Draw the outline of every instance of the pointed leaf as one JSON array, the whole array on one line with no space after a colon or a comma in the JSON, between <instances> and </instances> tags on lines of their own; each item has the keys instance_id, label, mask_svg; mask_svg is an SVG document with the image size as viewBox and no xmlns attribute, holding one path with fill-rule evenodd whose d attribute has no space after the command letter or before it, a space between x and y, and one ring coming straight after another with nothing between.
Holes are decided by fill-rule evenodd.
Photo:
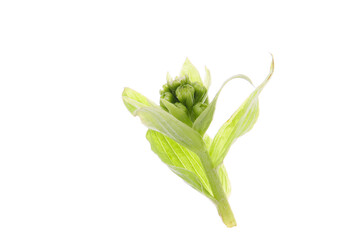
<instances>
[{"instance_id":1,"label":"pointed leaf","mask_svg":"<svg viewBox=\"0 0 360 240\"><path fill-rule=\"evenodd\" d=\"M241 74L239 74L231 77L225 81L220 89L212 101L208 106L200 115L195 121L193 125L193 129L197 131L202 135L204 134L210 125L213 119L213 117L215 110L217 101L221 91L226 84L230 81L237 78L245 79L246 80L253 85L250 79L250 78L245 75Z\"/></svg>"},{"instance_id":2,"label":"pointed leaf","mask_svg":"<svg viewBox=\"0 0 360 240\"><path fill-rule=\"evenodd\" d=\"M214 200L214 198L208 191L204 186L199 179L199 177L197 176L192 172L188 170L169 165L168 167L177 175L180 177L187 183L192 187L212 200Z\"/></svg>"},{"instance_id":3,"label":"pointed leaf","mask_svg":"<svg viewBox=\"0 0 360 240\"><path fill-rule=\"evenodd\" d=\"M160 133L153 130L149 130L146 136L151 145L153 152L157 154L162 161L167 164L170 169L179 176L191 186L211 199L213 199L211 188L199 158L195 153L190 151L173 140Z\"/></svg>"},{"instance_id":4,"label":"pointed leaf","mask_svg":"<svg viewBox=\"0 0 360 240\"><path fill-rule=\"evenodd\" d=\"M219 178L222 185L222 187L227 196L229 196L231 191L231 187L229 178L228 177L227 172L224 165L222 164L218 169L217 173L218 173ZM212 141L212 139L207 135L204 136L204 141L206 145L207 149L209 149L211 145Z\"/></svg>"},{"instance_id":5,"label":"pointed leaf","mask_svg":"<svg viewBox=\"0 0 360 240\"><path fill-rule=\"evenodd\" d=\"M258 86L231 117L220 129L216 135L211 145L209 152L212 160L215 167L220 165L230 148L230 147L235 140L242 135L251 130L255 123L258 117L259 111L259 102L258 97L264 87L271 77L273 72L274 66L274 60L272 59L271 67L270 68L270 72L262 84Z\"/></svg>"},{"instance_id":6,"label":"pointed leaf","mask_svg":"<svg viewBox=\"0 0 360 240\"><path fill-rule=\"evenodd\" d=\"M181 109L177 107L173 104L169 102L164 99L159 100L164 104L167 109L171 115L172 115L182 122L191 127L192 126L192 122L188 116L186 112Z\"/></svg>"},{"instance_id":7,"label":"pointed leaf","mask_svg":"<svg viewBox=\"0 0 360 240\"><path fill-rule=\"evenodd\" d=\"M193 129L177 119L173 116L155 104L139 93L129 88L125 88L123 94L123 99L124 103L130 112L135 116L139 116L144 124L151 129L158 131L164 134L177 142L182 145L187 147L195 152L203 151L205 149L205 145L202 140L202 137L195 131Z\"/></svg>"},{"instance_id":8,"label":"pointed leaf","mask_svg":"<svg viewBox=\"0 0 360 240\"><path fill-rule=\"evenodd\" d=\"M204 143L200 134L184 123L180 121L170 114L164 110L159 107L149 106L151 107L144 107L139 109L134 112L135 116L139 116L144 125L145 125L150 129L160 132L172 139L181 145L185 146L190 150L196 153L202 153L206 148L205 143Z\"/></svg>"},{"instance_id":9,"label":"pointed leaf","mask_svg":"<svg viewBox=\"0 0 360 240\"><path fill-rule=\"evenodd\" d=\"M138 109L142 107L151 106L157 106L156 104L151 101L141 94L129 88L124 88L124 90L122 94L123 101L128 110L133 114Z\"/></svg>"},{"instance_id":10,"label":"pointed leaf","mask_svg":"<svg viewBox=\"0 0 360 240\"><path fill-rule=\"evenodd\" d=\"M187 57L184 63L181 71L179 75L182 76L183 76L187 75L189 78L191 82L198 82L202 83L202 81L200 75L198 71L195 67L189 60Z\"/></svg>"}]
</instances>

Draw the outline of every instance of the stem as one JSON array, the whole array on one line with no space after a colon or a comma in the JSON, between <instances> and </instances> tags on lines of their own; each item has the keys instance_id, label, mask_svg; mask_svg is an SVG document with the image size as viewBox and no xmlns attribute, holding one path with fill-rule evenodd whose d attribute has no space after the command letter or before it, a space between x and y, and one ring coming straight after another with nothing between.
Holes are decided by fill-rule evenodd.
<instances>
[{"instance_id":1,"label":"stem","mask_svg":"<svg viewBox=\"0 0 360 240\"><path fill-rule=\"evenodd\" d=\"M207 177L213 193L215 199L214 202L218 210L218 212L222 219L224 223L227 227L232 227L236 226L236 221L228 201L225 193L223 189L219 178L215 168L214 168L209 154L208 151L204 151L206 152L203 152L199 155Z\"/></svg>"}]
</instances>

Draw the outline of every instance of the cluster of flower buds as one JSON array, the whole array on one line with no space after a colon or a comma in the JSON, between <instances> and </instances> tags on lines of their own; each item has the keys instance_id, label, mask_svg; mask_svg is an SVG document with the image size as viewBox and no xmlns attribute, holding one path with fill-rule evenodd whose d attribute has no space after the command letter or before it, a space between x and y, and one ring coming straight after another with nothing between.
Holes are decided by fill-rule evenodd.
<instances>
[{"instance_id":1,"label":"cluster of flower buds","mask_svg":"<svg viewBox=\"0 0 360 240\"><path fill-rule=\"evenodd\" d=\"M198 82L191 82L188 76L184 76L182 77L177 77L173 80L168 81L168 83L164 85L162 90L160 90L160 104L163 109L169 112L179 119L182 120L185 116L193 123L199 115L203 112L208 105L207 89L202 83ZM172 113L175 106L183 115L180 119L178 116L179 114Z\"/></svg>"}]
</instances>

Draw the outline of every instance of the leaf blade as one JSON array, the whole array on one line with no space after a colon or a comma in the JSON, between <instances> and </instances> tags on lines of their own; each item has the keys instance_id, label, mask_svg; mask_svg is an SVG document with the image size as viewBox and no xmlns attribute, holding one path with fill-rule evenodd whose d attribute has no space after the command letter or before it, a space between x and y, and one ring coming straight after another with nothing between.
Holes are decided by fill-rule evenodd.
<instances>
[{"instance_id":1,"label":"leaf blade","mask_svg":"<svg viewBox=\"0 0 360 240\"><path fill-rule=\"evenodd\" d=\"M173 104L169 102L164 99L161 99L162 104L164 104L167 109L171 115L172 115L179 120L189 126L192 127L192 122L188 116L187 113L177 107Z\"/></svg>"},{"instance_id":2,"label":"leaf blade","mask_svg":"<svg viewBox=\"0 0 360 240\"><path fill-rule=\"evenodd\" d=\"M196 153L202 153L206 148L201 136L194 130L190 127L159 107L149 106L151 107L144 107L139 109L134 112L135 116L139 116L144 125L145 125L150 129L160 132L166 136L172 139L181 145L185 146L190 150Z\"/></svg>"},{"instance_id":3,"label":"leaf blade","mask_svg":"<svg viewBox=\"0 0 360 240\"><path fill-rule=\"evenodd\" d=\"M187 75L189 78L191 82L197 82L202 83L202 81L199 73L195 66L190 62L188 58L187 57L182 67L181 71L179 75L181 77Z\"/></svg>"},{"instance_id":4,"label":"leaf blade","mask_svg":"<svg viewBox=\"0 0 360 240\"><path fill-rule=\"evenodd\" d=\"M210 125L213 119L213 117L215 110L218 98L222 90L226 84L230 81L234 79L239 78L246 80L251 84L253 85L251 79L245 75L241 74L239 74L231 77L224 82L222 86L219 90L214 98L207 108L203 111L195 121L193 125L193 129L194 129L200 133L200 135L204 135L204 134Z\"/></svg>"},{"instance_id":5,"label":"leaf blade","mask_svg":"<svg viewBox=\"0 0 360 240\"><path fill-rule=\"evenodd\" d=\"M138 109L142 107L153 106L158 106L150 100L141 94L129 88L124 88L122 95L122 97L124 104L130 112L132 115Z\"/></svg>"},{"instance_id":6,"label":"leaf blade","mask_svg":"<svg viewBox=\"0 0 360 240\"><path fill-rule=\"evenodd\" d=\"M148 130L146 137L151 144L151 148L168 167L191 186L211 199L213 198L211 188L200 160L195 153L190 151L173 140L160 133L153 130Z\"/></svg>"},{"instance_id":7,"label":"leaf blade","mask_svg":"<svg viewBox=\"0 0 360 240\"><path fill-rule=\"evenodd\" d=\"M270 67L270 71L268 75L265 79L250 95L235 112L230 118L227 122L225 122L216 135L211 145L209 152L213 162L214 166L218 166L222 163L224 158L229 150L233 142L239 137L250 131L256 122L259 114L259 102L258 97L261 92L267 83L270 79L273 73L274 67L274 60L272 56L272 62Z\"/></svg>"},{"instance_id":8,"label":"leaf blade","mask_svg":"<svg viewBox=\"0 0 360 240\"><path fill-rule=\"evenodd\" d=\"M228 177L227 172L224 165L223 164L218 168L217 173L223 189L228 198L229 194L230 195L231 190L231 186L230 181ZM208 135L205 135L204 137L204 141L208 150L209 150L210 146L211 146L212 140Z\"/></svg>"}]
</instances>

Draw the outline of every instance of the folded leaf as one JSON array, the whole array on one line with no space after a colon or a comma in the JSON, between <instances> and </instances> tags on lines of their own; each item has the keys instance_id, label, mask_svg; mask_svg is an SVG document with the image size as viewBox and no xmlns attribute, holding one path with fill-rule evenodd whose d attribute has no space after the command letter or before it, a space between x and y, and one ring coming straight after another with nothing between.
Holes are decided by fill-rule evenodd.
<instances>
[{"instance_id":1,"label":"folded leaf","mask_svg":"<svg viewBox=\"0 0 360 240\"><path fill-rule=\"evenodd\" d=\"M201 163L198 157L195 153L190 151L173 140L160 133L149 129L146 136L151 145L153 152L156 153L163 162L168 165L171 170L179 176L191 186L211 199L213 199L211 188Z\"/></svg>"},{"instance_id":2,"label":"folded leaf","mask_svg":"<svg viewBox=\"0 0 360 240\"><path fill-rule=\"evenodd\" d=\"M151 106L158 106L141 94L129 88L125 88L122 94L123 101L128 110L133 114L135 113L133 112L142 107Z\"/></svg>"},{"instance_id":3,"label":"folded leaf","mask_svg":"<svg viewBox=\"0 0 360 240\"><path fill-rule=\"evenodd\" d=\"M129 88L125 88L123 92L123 100L125 105L131 113L135 116L139 116L143 123L149 128L160 132L174 140L180 144L186 147L195 152L203 152L206 148L201 136L195 131L190 127L184 123L180 121L157 105L139 93Z\"/></svg>"},{"instance_id":4,"label":"folded leaf","mask_svg":"<svg viewBox=\"0 0 360 240\"><path fill-rule=\"evenodd\" d=\"M162 102L169 112L172 115L182 122L191 127L192 126L192 122L188 116L187 112L186 112L182 109L179 108L173 104L169 102L164 99L159 100Z\"/></svg>"},{"instance_id":5,"label":"folded leaf","mask_svg":"<svg viewBox=\"0 0 360 240\"><path fill-rule=\"evenodd\" d=\"M212 101L209 105L200 115L195 121L193 125L193 129L197 131L202 135L204 134L210 125L213 119L213 117L215 110L217 101L221 91L226 84L231 80L238 78L244 79L251 83L252 84L251 79L246 76L242 74L237 75L233 76L232 77L226 80Z\"/></svg>"},{"instance_id":6,"label":"folded leaf","mask_svg":"<svg viewBox=\"0 0 360 240\"><path fill-rule=\"evenodd\" d=\"M228 177L227 172L224 165L222 164L218 169L217 173L219 177L220 181L222 185L222 187L227 196L229 196L231 191L231 187L229 178ZM212 139L207 135L204 136L204 141L208 150L210 150L209 149L211 145Z\"/></svg>"},{"instance_id":7,"label":"folded leaf","mask_svg":"<svg viewBox=\"0 0 360 240\"><path fill-rule=\"evenodd\" d=\"M191 82L198 82L202 83L202 81L200 75L198 71L195 67L189 60L187 57L184 63L181 71L179 75L180 77L185 76L187 75L189 78Z\"/></svg>"},{"instance_id":8,"label":"folded leaf","mask_svg":"<svg viewBox=\"0 0 360 240\"><path fill-rule=\"evenodd\" d=\"M272 59L271 67L270 68L270 72L262 84L257 87L243 103L235 113L231 117L220 129L216 135L211 145L210 150L210 155L212 160L215 167L219 166L223 161L232 144L236 139L250 130L254 125L258 117L259 111L259 102L258 97L264 87L271 77L274 69L274 60Z\"/></svg>"},{"instance_id":9,"label":"folded leaf","mask_svg":"<svg viewBox=\"0 0 360 240\"><path fill-rule=\"evenodd\" d=\"M168 137L172 139L181 145L186 147L190 150L196 153L203 153L206 149L205 143L204 143L200 134L184 123L180 121L170 114L164 110L159 107L149 106L151 107L143 107L135 111L134 114L135 116L139 116L144 125L146 125L150 129L160 132Z\"/></svg>"}]
</instances>

